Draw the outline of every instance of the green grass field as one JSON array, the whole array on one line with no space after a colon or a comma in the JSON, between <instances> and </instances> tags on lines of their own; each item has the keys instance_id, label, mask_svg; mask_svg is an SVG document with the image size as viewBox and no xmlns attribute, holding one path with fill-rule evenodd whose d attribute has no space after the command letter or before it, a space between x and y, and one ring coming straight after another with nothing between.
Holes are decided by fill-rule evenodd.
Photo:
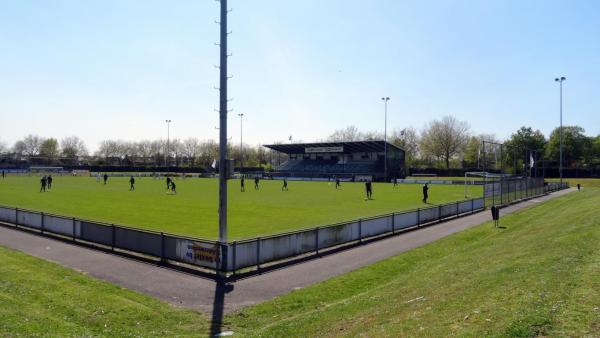
<instances>
[{"instance_id":1,"label":"green grass field","mask_svg":"<svg viewBox=\"0 0 600 338\"><path fill-rule=\"evenodd\" d=\"M225 317L224 329L233 330L238 337L338 337L459 336L480 337L597 336L600 328L600 215L597 211L600 203L600 189L590 188L538 205L503 218L504 229L494 228L489 222L378 263L303 289ZM38 259L0 247L0 337L45 335L62 336L208 336L210 321L205 315L178 309L155 300Z\"/></svg>"},{"instance_id":2,"label":"green grass field","mask_svg":"<svg viewBox=\"0 0 600 338\"><path fill-rule=\"evenodd\" d=\"M128 178L111 178L106 186L92 178L82 177L55 177L52 192L39 193L39 177L11 176L0 181L0 205L10 206L160 231L212 239L217 238L218 218L218 182L214 179L196 179L176 180L178 195L166 194L165 180L155 180L151 178L138 178L135 192L129 192ZM430 206L421 202L421 185L406 184L393 188L392 184L374 183L374 200L365 201L364 183L342 183L342 189L336 191L335 184L326 182L289 182L289 192L281 191L281 181L261 180L261 190L256 191L252 180L246 180L246 192L240 192L238 179L229 182L229 239L241 239L323 225L392 212ZM464 199L464 186L434 185L430 191L430 204L440 204ZM482 188L468 190L475 197L482 196Z\"/></svg>"}]
</instances>

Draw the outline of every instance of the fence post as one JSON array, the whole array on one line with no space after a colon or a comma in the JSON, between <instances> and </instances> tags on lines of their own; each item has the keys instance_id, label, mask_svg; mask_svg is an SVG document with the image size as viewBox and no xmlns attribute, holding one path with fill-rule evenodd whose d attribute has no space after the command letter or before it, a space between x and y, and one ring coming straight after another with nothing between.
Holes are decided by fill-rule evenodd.
<instances>
[{"instance_id":1,"label":"fence post","mask_svg":"<svg viewBox=\"0 0 600 338\"><path fill-rule=\"evenodd\" d=\"M417 224L415 225L419 226L420 224L420 208L417 208Z\"/></svg>"},{"instance_id":2,"label":"fence post","mask_svg":"<svg viewBox=\"0 0 600 338\"><path fill-rule=\"evenodd\" d=\"M396 233L395 232L395 213L392 213L391 218L392 216L392 234Z\"/></svg>"},{"instance_id":3,"label":"fence post","mask_svg":"<svg viewBox=\"0 0 600 338\"><path fill-rule=\"evenodd\" d=\"M471 199L471 214L474 214L474 199ZM485 201L485 196L484 199Z\"/></svg>"},{"instance_id":4,"label":"fence post","mask_svg":"<svg viewBox=\"0 0 600 338\"><path fill-rule=\"evenodd\" d=\"M41 234L44 234L45 220L45 216L43 212L39 213L41 214Z\"/></svg>"},{"instance_id":5,"label":"fence post","mask_svg":"<svg viewBox=\"0 0 600 338\"><path fill-rule=\"evenodd\" d=\"M457 200L456 205L456 217L460 216L459 215L459 203Z\"/></svg>"},{"instance_id":6,"label":"fence post","mask_svg":"<svg viewBox=\"0 0 600 338\"><path fill-rule=\"evenodd\" d=\"M441 213L442 209L441 211L442 206L440 205L438 205L438 221L441 221L442 217L442 211Z\"/></svg>"},{"instance_id":7,"label":"fence post","mask_svg":"<svg viewBox=\"0 0 600 338\"><path fill-rule=\"evenodd\" d=\"M315 230L315 250L317 256L319 253L319 227L316 227Z\"/></svg>"},{"instance_id":8,"label":"fence post","mask_svg":"<svg viewBox=\"0 0 600 338\"><path fill-rule=\"evenodd\" d=\"M359 243L362 243L362 219L359 219Z\"/></svg>"},{"instance_id":9,"label":"fence post","mask_svg":"<svg viewBox=\"0 0 600 338\"><path fill-rule=\"evenodd\" d=\"M111 224L111 241L112 245L111 250L112 251L114 252L115 246L115 240L116 234L115 225L113 224Z\"/></svg>"},{"instance_id":10,"label":"fence post","mask_svg":"<svg viewBox=\"0 0 600 338\"><path fill-rule=\"evenodd\" d=\"M237 258L236 259L237 251L237 241L234 241L233 244L233 260L232 271L234 276L236 274L236 270Z\"/></svg>"},{"instance_id":11,"label":"fence post","mask_svg":"<svg viewBox=\"0 0 600 338\"><path fill-rule=\"evenodd\" d=\"M164 242L165 244L164 232L162 232L160 233L161 239L161 251L160 262L163 263L165 262L165 256L164 251L165 253L165 247Z\"/></svg>"},{"instance_id":12,"label":"fence post","mask_svg":"<svg viewBox=\"0 0 600 338\"><path fill-rule=\"evenodd\" d=\"M15 227L19 228L18 227L18 213L19 209L17 208L15 208Z\"/></svg>"},{"instance_id":13,"label":"fence post","mask_svg":"<svg viewBox=\"0 0 600 338\"><path fill-rule=\"evenodd\" d=\"M74 216L72 219L72 240L75 241L76 241L76 220Z\"/></svg>"},{"instance_id":14,"label":"fence post","mask_svg":"<svg viewBox=\"0 0 600 338\"><path fill-rule=\"evenodd\" d=\"M257 269L260 270L260 246L261 238L259 237L257 237L256 257L257 263Z\"/></svg>"}]
</instances>

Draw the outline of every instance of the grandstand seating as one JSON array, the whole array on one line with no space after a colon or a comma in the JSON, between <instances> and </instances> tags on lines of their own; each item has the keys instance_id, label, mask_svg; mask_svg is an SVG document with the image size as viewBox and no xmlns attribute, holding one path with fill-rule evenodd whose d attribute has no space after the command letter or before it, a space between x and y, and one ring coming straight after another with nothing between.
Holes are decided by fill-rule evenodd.
<instances>
[{"instance_id":1,"label":"grandstand seating","mask_svg":"<svg viewBox=\"0 0 600 338\"><path fill-rule=\"evenodd\" d=\"M290 159L282 164L278 169L278 172L297 173L307 172L314 173L326 173L330 174L341 173L350 173L358 174L378 172L382 170L380 161L357 161L342 163L330 160L318 160L296 159Z\"/></svg>"}]
</instances>

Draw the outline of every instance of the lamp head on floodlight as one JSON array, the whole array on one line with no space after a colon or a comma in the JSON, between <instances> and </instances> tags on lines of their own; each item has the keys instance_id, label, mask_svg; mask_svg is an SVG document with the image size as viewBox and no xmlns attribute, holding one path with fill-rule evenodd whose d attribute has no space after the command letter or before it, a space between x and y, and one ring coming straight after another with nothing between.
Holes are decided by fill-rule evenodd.
<instances>
[{"instance_id":1,"label":"lamp head on floodlight","mask_svg":"<svg viewBox=\"0 0 600 338\"><path fill-rule=\"evenodd\" d=\"M388 101L391 99L388 97L382 97L382 100L384 101Z\"/></svg>"},{"instance_id":2,"label":"lamp head on floodlight","mask_svg":"<svg viewBox=\"0 0 600 338\"><path fill-rule=\"evenodd\" d=\"M565 78L567 77L562 76L564 77L556 78L555 77L555 81L558 82L562 82L567 79Z\"/></svg>"}]
</instances>

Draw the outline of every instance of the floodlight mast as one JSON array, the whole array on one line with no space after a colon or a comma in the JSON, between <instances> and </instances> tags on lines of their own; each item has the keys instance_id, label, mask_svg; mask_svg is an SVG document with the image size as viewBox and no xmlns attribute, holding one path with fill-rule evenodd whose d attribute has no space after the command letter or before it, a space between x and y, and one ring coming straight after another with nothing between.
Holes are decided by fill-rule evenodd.
<instances>
[{"instance_id":1,"label":"floodlight mast","mask_svg":"<svg viewBox=\"0 0 600 338\"><path fill-rule=\"evenodd\" d=\"M563 128L562 124L563 106L563 93L562 95L563 89L562 91L563 84L562 84L566 79L566 77L562 76L559 78L555 78L555 82L559 82L560 90L560 132L559 130L560 138L560 148L559 152L560 152L559 166L560 182L562 186L563 180Z\"/></svg>"},{"instance_id":2,"label":"floodlight mast","mask_svg":"<svg viewBox=\"0 0 600 338\"><path fill-rule=\"evenodd\" d=\"M388 101L391 99L388 97L382 97L382 101L384 101L384 153L384 175L385 181L387 184L388 179L387 164L387 111Z\"/></svg>"},{"instance_id":3,"label":"floodlight mast","mask_svg":"<svg viewBox=\"0 0 600 338\"><path fill-rule=\"evenodd\" d=\"M227 104L227 82L228 78L227 71L227 16L228 12L227 5L227 0L220 0L220 92L220 103L219 107L220 125L219 130L220 134L219 149L219 242L223 243L227 242L227 177L228 173L227 162L227 115L228 111Z\"/></svg>"}]
</instances>

